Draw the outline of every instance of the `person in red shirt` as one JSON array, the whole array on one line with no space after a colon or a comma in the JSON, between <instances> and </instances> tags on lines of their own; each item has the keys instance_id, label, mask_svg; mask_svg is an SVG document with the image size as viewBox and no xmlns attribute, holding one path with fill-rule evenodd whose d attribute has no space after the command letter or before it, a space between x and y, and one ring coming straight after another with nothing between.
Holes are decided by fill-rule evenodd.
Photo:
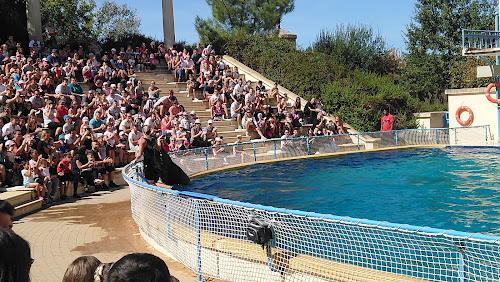
<instances>
[{"instance_id":1,"label":"person in red shirt","mask_svg":"<svg viewBox=\"0 0 500 282\"><path fill-rule=\"evenodd\" d=\"M393 130L394 117L391 115L387 109L384 109L383 114L383 116L381 120L381 131L389 131Z\"/></svg>"},{"instance_id":2,"label":"person in red shirt","mask_svg":"<svg viewBox=\"0 0 500 282\"><path fill-rule=\"evenodd\" d=\"M63 159L58 163L57 168L58 177L60 181L60 192L61 196L60 199L62 200L67 199L67 195L66 194L69 184L73 179L72 168L72 158L71 153L65 153Z\"/></svg>"},{"instance_id":3,"label":"person in red shirt","mask_svg":"<svg viewBox=\"0 0 500 282\"><path fill-rule=\"evenodd\" d=\"M57 121L55 122L61 123L61 124L65 122L64 120L64 116L68 115L68 109L65 105L65 99L60 97L59 104L56 109L57 114L55 120Z\"/></svg>"}]
</instances>

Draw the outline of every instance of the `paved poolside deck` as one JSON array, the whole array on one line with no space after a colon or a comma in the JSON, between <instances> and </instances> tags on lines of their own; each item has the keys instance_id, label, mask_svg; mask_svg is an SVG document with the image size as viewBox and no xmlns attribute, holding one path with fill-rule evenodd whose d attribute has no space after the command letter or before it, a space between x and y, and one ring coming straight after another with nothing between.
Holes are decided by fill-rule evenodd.
<instances>
[{"instance_id":1,"label":"paved poolside deck","mask_svg":"<svg viewBox=\"0 0 500 282\"><path fill-rule=\"evenodd\" d=\"M34 282L42 282L61 281L67 267L76 258L83 255L93 255L103 262L114 262L126 254L136 252L143 252L152 253L163 259L169 267L172 275L180 281L196 281L196 276L189 269L158 252L143 240L136 225L131 216L130 203L130 193L128 187L124 186L119 190L98 192L76 201L71 200L57 204L30 215L24 217L14 222L14 231L25 238L31 245L32 256L35 260L31 270L31 277Z\"/></svg>"}]
</instances>

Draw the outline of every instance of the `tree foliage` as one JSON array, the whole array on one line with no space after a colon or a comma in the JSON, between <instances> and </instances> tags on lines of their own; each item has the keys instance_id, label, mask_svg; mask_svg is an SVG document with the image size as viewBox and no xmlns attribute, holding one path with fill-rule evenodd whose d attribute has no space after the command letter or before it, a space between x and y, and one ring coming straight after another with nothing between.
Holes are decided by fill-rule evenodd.
<instances>
[{"instance_id":1,"label":"tree foliage","mask_svg":"<svg viewBox=\"0 0 500 282\"><path fill-rule=\"evenodd\" d=\"M404 70L402 82L413 96L430 103L445 103L444 90L450 87L450 68L464 60L460 53L462 42L461 29L492 29L494 25L495 1L491 0L438 0L434 1L418 0L415 6L415 14L412 21L408 26L405 34L407 51L405 58L406 66Z\"/></svg>"},{"instance_id":2,"label":"tree foliage","mask_svg":"<svg viewBox=\"0 0 500 282\"><path fill-rule=\"evenodd\" d=\"M280 22L283 15L294 10L294 0L250 0L246 1L240 0L206 0L207 4L211 6L213 19L203 19L197 16L195 20L195 27L200 36L201 41L205 43L215 41L228 34L232 34L238 30L242 30L250 35L267 33L275 29L276 25Z\"/></svg>"},{"instance_id":3,"label":"tree foliage","mask_svg":"<svg viewBox=\"0 0 500 282\"><path fill-rule=\"evenodd\" d=\"M26 8L26 0L0 0L0 7L2 7L0 13L0 26L5 27L5 28L0 29L0 42L2 43L6 41L10 35L14 36L14 40L21 43L26 44L28 43L27 25Z\"/></svg>"},{"instance_id":4,"label":"tree foliage","mask_svg":"<svg viewBox=\"0 0 500 282\"><path fill-rule=\"evenodd\" d=\"M312 45L315 51L322 52L337 58L340 63L352 70L359 68L367 71L381 74L385 74L393 72L397 69L397 61L389 57L391 52L395 52L386 47L385 41L379 33L375 35L371 27L363 25L358 26L350 24L346 26L342 25L338 25L334 31L322 30L318 35L316 40Z\"/></svg>"},{"instance_id":5,"label":"tree foliage","mask_svg":"<svg viewBox=\"0 0 500 282\"><path fill-rule=\"evenodd\" d=\"M91 38L94 24L94 14L93 12L96 6L94 0L40 0L41 9L42 25L45 26L50 20L58 31L58 41L65 42L71 42L77 38L87 39Z\"/></svg>"},{"instance_id":6,"label":"tree foliage","mask_svg":"<svg viewBox=\"0 0 500 282\"><path fill-rule=\"evenodd\" d=\"M409 96L405 90L395 83L391 75L382 75L360 69L353 70L346 66L335 56L309 48L305 50L297 49L288 41L273 35L264 35L250 36L241 34L228 40L223 48L226 52L251 68L259 72L269 79L273 80L306 99L313 97L318 98L324 102L324 109L330 114L340 114L345 121L353 126L358 130L367 131L379 130L381 113L384 108L389 108L396 118L395 128L412 128L416 127L415 119L413 113L419 110L419 101Z\"/></svg>"},{"instance_id":7,"label":"tree foliage","mask_svg":"<svg viewBox=\"0 0 500 282\"><path fill-rule=\"evenodd\" d=\"M97 11L95 25L95 34L97 38L103 42L106 41L118 41L128 36L139 33L139 28L142 20L137 15L137 10L129 7L125 4L119 5L115 2L107 0L102 3L102 4Z\"/></svg>"}]
</instances>

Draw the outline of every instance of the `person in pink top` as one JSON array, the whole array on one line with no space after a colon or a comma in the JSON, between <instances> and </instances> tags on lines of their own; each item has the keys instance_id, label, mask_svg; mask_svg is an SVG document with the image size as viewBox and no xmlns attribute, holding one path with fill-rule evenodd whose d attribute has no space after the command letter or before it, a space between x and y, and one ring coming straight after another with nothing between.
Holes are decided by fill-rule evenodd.
<instances>
[{"instance_id":1,"label":"person in pink top","mask_svg":"<svg viewBox=\"0 0 500 282\"><path fill-rule=\"evenodd\" d=\"M391 115L387 109L384 109L383 113L383 117L381 119L381 131L389 131L393 130L394 117Z\"/></svg>"}]
</instances>

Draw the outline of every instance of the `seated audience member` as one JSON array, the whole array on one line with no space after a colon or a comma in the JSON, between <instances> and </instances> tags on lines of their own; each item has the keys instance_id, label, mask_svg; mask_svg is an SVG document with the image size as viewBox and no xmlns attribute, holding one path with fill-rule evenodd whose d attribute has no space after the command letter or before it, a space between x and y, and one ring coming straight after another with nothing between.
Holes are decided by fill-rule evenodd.
<instances>
[{"instance_id":1,"label":"seated audience member","mask_svg":"<svg viewBox=\"0 0 500 282\"><path fill-rule=\"evenodd\" d=\"M343 122L339 115L335 116L335 119L334 123L336 127L336 129L339 135L340 134L346 134L346 131L345 133Z\"/></svg>"},{"instance_id":2,"label":"seated audience member","mask_svg":"<svg viewBox=\"0 0 500 282\"><path fill-rule=\"evenodd\" d=\"M263 133L257 125L257 121L256 120L252 115L250 111L251 110L247 110L244 117L242 119L242 123L244 127L246 130L246 136L249 136L252 131L254 131L258 133L261 138L262 139L266 139L268 138L264 137Z\"/></svg>"},{"instance_id":3,"label":"seated audience member","mask_svg":"<svg viewBox=\"0 0 500 282\"><path fill-rule=\"evenodd\" d=\"M223 158L223 164L226 165L228 164L227 159L228 152L226 152L225 147L218 147L220 146L224 146L223 141L220 137L216 137L212 145L214 147L212 150L214 157L219 157Z\"/></svg>"},{"instance_id":4,"label":"seated audience member","mask_svg":"<svg viewBox=\"0 0 500 282\"><path fill-rule=\"evenodd\" d=\"M41 185L41 184L36 182L35 179L35 170L38 171L39 161L34 168L30 167L30 166L29 162L25 162L23 169L21 173L23 177L23 183L24 187L29 188L34 188L37 194L38 198L38 199L42 200L45 205L44 195L45 187L45 186Z\"/></svg>"},{"instance_id":5,"label":"seated audience member","mask_svg":"<svg viewBox=\"0 0 500 282\"><path fill-rule=\"evenodd\" d=\"M237 137L237 139L233 145L233 154L236 156L240 155L241 159L242 164L244 161L244 156L250 156L249 154L244 151L243 145L241 145L242 141L242 135L238 134Z\"/></svg>"},{"instance_id":6,"label":"seated audience member","mask_svg":"<svg viewBox=\"0 0 500 282\"><path fill-rule=\"evenodd\" d=\"M11 218L14 214L14 207L8 202L4 200L0 200L0 230L5 229L9 231L12 231L13 225Z\"/></svg>"},{"instance_id":7,"label":"seated audience member","mask_svg":"<svg viewBox=\"0 0 500 282\"><path fill-rule=\"evenodd\" d=\"M59 176L60 186L60 195L61 195L60 199L63 200L67 199L67 197L66 193L69 186L69 183L72 182L73 178L72 167L72 158L71 153L65 153L63 159L58 163L57 168L57 172Z\"/></svg>"},{"instance_id":8,"label":"seated audience member","mask_svg":"<svg viewBox=\"0 0 500 282\"><path fill-rule=\"evenodd\" d=\"M212 140L216 138L217 136L217 128L213 126L213 120L209 120L207 121L207 125L204 129L203 127L203 139L206 141Z\"/></svg>"},{"instance_id":9,"label":"seated audience member","mask_svg":"<svg viewBox=\"0 0 500 282\"><path fill-rule=\"evenodd\" d=\"M81 256L74 260L68 267L63 277L62 282L94 282L94 276L96 269L102 264L96 257L92 256Z\"/></svg>"},{"instance_id":10,"label":"seated audience member","mask_svg":"<svg viewBox=\"0 0 500 282\"><path fill-rule=\"evenodd\" d=\"M109 271L106 282L133 282L140 281L163 282L170 282L171 280L169 269L163 260L151 254L143 253L133 253L135 254L130 254L123 257L119 260L115 262Z\"/></svg>"},{"instance_id":11,"label":"seated audience member","mask_svg":"<svg viewBox=\"0 0 500 282\"><path fill-rule=\"evenodd\" d=\"M293 140L285 140L281 141L281 149L285 149L287 146L291 146L293 144ZM284 135L280 138L283 139L289 139L293 138L290 134L290 132L287 128L284 132Z\"/></svg>"},{"instance_id":12,"label":"seated audience member","mask_svg":"<svg viewBox=\"0 0 500 282\"><path fill-rule=\"evenodd\" d=\"M30 280L29 274L33 259L31 258L30 247L27 241L25 241L22 237L7 229L0 229L0 281L5 282L29 282Z\"/></svg>"}]
</instances>

